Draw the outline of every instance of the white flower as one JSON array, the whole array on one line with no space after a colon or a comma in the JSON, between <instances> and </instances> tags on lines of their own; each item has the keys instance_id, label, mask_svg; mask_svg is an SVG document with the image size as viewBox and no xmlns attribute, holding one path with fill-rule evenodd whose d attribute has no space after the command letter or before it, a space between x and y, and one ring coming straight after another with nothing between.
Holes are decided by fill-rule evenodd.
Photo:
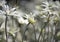
<instances>
[{"instance_id":1,"label":"white flower","mask_svg":"<svg viewBox=\"0 0 60 42\"><path fill-rule=\"evenodd\" d=\"M6 3L5 0L0 0L0 6L6 5L4 4Z\"/></svg>"},{"instance_id":2,"label":"white flower","mask_svg":"<svg viewBox=\"0 0 60 42\"><path fill-rule=\"evenodd\" d=\"M17 21L21 24L28 24L29 23L27 19L25 20L21 17L16 19L19 20Z\"/></svg>"},{"instance_id":3,"label":"white flower","mask_svg":"<svg viewBox=\"0 0 60 42\"><path fill-rule=\"evenodd\" d=\"M0 15L6 14L6 12L1 10L0 11Z\"/></svg>"},{"instance_id":4,"label":"white flower","mask_svg":"<svg viewBox=\"0 0 60 42\"><path fill-rule=\"evenodd\" d=\"M42 2L42 6L47 7L49 6L49 4L46 0L46 2Z\"/></svg>"}]
</instances>

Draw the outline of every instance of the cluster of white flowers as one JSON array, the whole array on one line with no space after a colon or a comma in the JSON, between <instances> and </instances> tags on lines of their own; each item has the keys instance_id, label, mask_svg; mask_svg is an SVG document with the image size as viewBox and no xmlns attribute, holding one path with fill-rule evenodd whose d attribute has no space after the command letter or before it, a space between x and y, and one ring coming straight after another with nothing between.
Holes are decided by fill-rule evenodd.
<instances>
[{"instance_id":1,"label":"cluster of white flowers","mask_svg":"<svg viewBox=\"0 0 60 42\"><path fill-rule=\"evenodd\" d=\"M37 15L44 21L42 22L47 22L49 17L49 22L50 24L54 24L54 22L60 21L60 19L59 12L53 9L55 8L59 8L59 6L56 6L54 3L53 5L49 3L46 1L47 2L42 2L42 4L36 6L36 10L35 10L32 12L31 12L28 14L20 10L19 11L19 7L16 7L12 8L7 5L5 5L5 1L3 4L1 1L0 6L4 7L3 8L3 10L0 10L0 15L4 15L8 14L6 15L11 16L16 17L16 18L18 22L18 23L22 24L26 24L26 26L29 22L30 23L32 24L36 22L35 18Z\"/></svg>"},{"instance_id":2,"label":"cluster of white flowers","mask_svg":"<svg viewBox=\"0 0 60 42\"><path fill-rule=\"evenodd\" d=\"M54 3L51 3L51 4L47 2L43 2L41 5L39 5L36 7L41 12L39 14L41 19L42 18L44 20L44 22L47 22L48 17L49 17L49 21L51 21L51 23L54 22L55 18L56 18L56 21L60 20L59 18L59 11L56 10L54 10L56 8L56 9L59 9L59 6L55 5ZM41 8L41 10L40 9ZM50 16L50 17L49 16Z\"/></svg>"}]
</instances>

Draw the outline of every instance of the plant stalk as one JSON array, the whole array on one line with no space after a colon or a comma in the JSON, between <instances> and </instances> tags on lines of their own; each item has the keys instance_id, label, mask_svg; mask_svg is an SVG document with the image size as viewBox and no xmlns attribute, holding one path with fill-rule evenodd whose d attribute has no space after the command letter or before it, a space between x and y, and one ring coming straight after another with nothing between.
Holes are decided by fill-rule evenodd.
<instances>
[{"instance_id":1,"label":"plant stalk","mask_svg":"<svg viewBox=\"0 0 60 42\"><path fill-rule=\"evenodd\" d=\"M8 42L8 38L7 29L7 20L8 18L6 13L5 25L5 30L6 38L6 42Z\"/></svg>"}]
</instances>

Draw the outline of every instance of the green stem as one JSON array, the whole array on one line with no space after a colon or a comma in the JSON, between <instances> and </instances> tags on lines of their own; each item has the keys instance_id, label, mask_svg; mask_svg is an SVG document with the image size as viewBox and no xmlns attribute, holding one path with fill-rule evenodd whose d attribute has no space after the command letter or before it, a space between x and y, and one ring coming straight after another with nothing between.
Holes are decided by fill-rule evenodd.
<instances>
[{"instance_id":1,"label":"green stem","mask_svg":"<svg viewBox=\"0 0 60 42\"><path fill-rule=\"evenodd\" d=\"M28 23L25 28L26 28L23 34L22 38L22 42L23 42L23 38L25 34L25 32L26 32L28 28L26 27L28 27L30 23Z\"/></svg>"},{"instance_id":2,"label":"green stem","mask_svg":"<svg viewBox=\"0 0 60 42\"><path fill-rule=\"evenodd\" d=\"M36 33L34 23L33 25L35 37L35 42L36 42Z\"/></svg>"},{"instance_id":3,"label":"green stem","mask_svg":"<svg viewBox=\"0 0 60 42\"><path fill-rule=\"evenodd\" d=\"M38 42L39 42L40 36L42 33L43 28L44 29L47 24L49 24L49 20L50 16L48 13L48 17L47 21L42 28L38 38Z\"/></svg>"},{"instance_id":4,"label":"green stem","mask_svg":"<svg viewBox=\"0 0 60 42\"><path fill-rule=\"evenodd\" d=\"M6 37L6 42L8 42L8 38L7 31L7 20L8 18L6 13L5 25L5 29Z\"/></svg>"},{"instance_id":5,"label":"green stem","mask_svg":"<svg viewBox=\"0 0 60 42\"><path fill-rule=\"evenodd\" d=\"M38 42L39 42L40 37L42 33L42 31L45 27L47 24L46 22L45 24L41 29L38 39Z\"/></svg>"}]
</instances>

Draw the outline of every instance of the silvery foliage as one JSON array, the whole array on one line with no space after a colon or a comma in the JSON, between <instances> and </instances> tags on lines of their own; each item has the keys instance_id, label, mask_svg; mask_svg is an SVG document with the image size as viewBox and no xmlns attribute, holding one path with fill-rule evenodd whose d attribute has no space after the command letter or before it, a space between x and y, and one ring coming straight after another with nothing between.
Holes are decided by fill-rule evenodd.
<instances>
[{"instance_id":1,"label":"silvery foliage","mask_svg":"<svg viewBox=\"0 0 60 42\"><path fill-rule=\"evenodd\" d=\"M59 6L55 5L57 4L51 3L51 4L47 2L43 2L40 6L39 4L40 7L38 8L42 8L38 11L40 11L39 16L40 14L40 18L41 18L45 21L43 22L47 22L47 19L50 15L50 19L49 17L51 23L53 23L55 18L57 18L59 21L60 16L59 15L59 11L57 11L58 8L59 10ZM55 9L56 9L56 10L55 10Z\"/></svg>"}]
</instances>

